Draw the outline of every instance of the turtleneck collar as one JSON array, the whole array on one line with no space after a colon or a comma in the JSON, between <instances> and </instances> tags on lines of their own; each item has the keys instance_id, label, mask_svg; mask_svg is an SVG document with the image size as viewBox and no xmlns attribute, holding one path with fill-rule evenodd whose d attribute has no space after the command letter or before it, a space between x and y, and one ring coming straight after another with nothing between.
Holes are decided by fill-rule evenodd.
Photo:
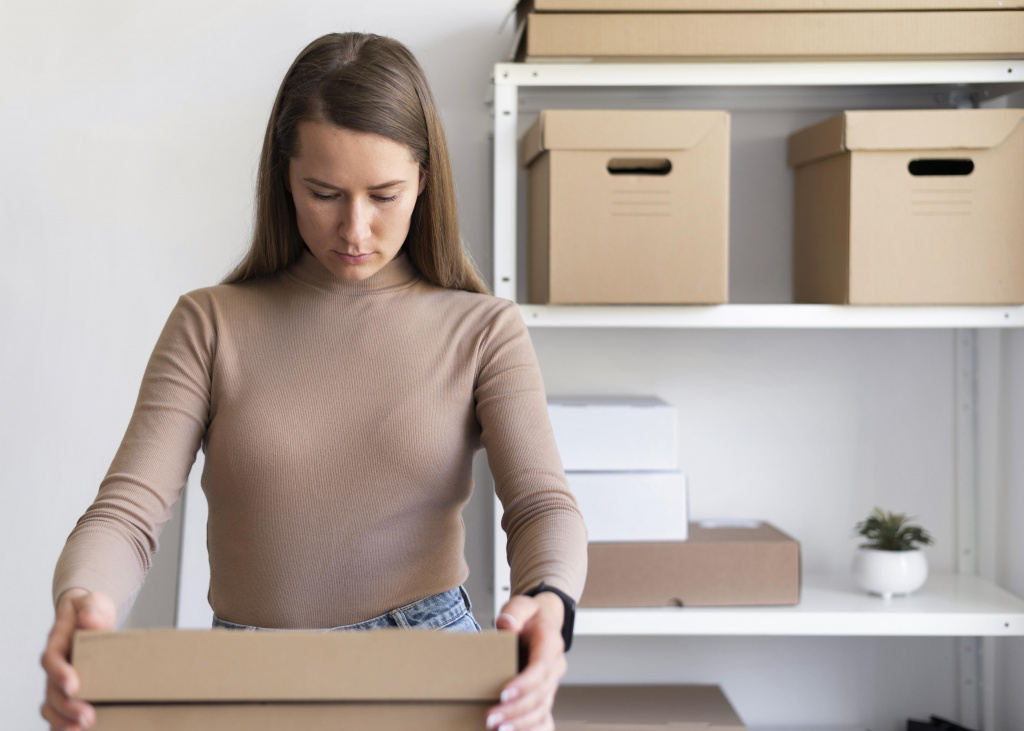
<instances>
[{"instance_id":1,"label":"turtleneck collar","mask_svg":"<svg viewBox=\"0 0 1024 731\"><path fill-rule=\"evenodd\" d=\"M404 250L373 275L363 280L351 281L340 279L322 265L306 246L299 258L285 270L286 274L297 281L324 291L346 295L357 295L370 294L407 287L420 277Z\"/></svg>"}]
</instances>

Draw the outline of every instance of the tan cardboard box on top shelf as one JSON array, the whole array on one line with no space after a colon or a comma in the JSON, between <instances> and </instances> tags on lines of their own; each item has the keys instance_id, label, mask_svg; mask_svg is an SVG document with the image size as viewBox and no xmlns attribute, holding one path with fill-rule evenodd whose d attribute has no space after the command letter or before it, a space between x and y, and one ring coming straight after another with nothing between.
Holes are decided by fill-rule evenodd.
<instances>
[{"instance_id":1,"label":"tan cardboard box on top shelf","mask_svg":"<svg viewBox=\"0 0 1024 731\"><path fill-rule=\"evenodd\" d=\"M589 560L587 582L579 602L579 607L747 606L766 605L791 605L799 603L801 579L799 543L768 523L726 523L690 522L688 540L675 542L590 543L588 547Z\"/></svg>"},{"instance_id":2,"label":"tan cardboard box on top shelf","mask_svg":"<svg viewBox=\"0 0 1024 731\"><path fill-rule=\"evenodd\" d=\"M876 305L917 305L940 304L975 305L1024 303L1024 109L978 110L850 111L795 133L789 139L789 165L794 168L794 295L797 302Z\"/></svg>"},{"instance_id":3,"label":"tan cardboard box on top shelf","mask_svg":"<svg viewBox=\"0 0 1024 731\"><path fill-rule=\"evenodd\" d=\"M554 715L556 731L710 731L745 731L746 727L718 685L648 685L626 686L599 685L579 686L566 685L560 688L555 701Z\"/></svg>"},{"instance_id":4,"label":"tan cardboard box on top shelf","mask_svg":"<svg viewBox=\"0 0 1024 731\"><path fill-rule=\"evenodd\" d=\"M926 3L904 0L814 4L806 0L772 2L765 12L644 12L647 0L618 2L604 12L532 12L525 5L518 8L519 27L511 58L518 61L676 61L735 60L938 59L1024 58L1024 3L1017 1L1000 5L987 0ZM698 11L698 2L678 1L683 10ZM659 0L659 10L677 10L669 0Z\"/></svg>"},{"instance_id":5,"label":"tan cardboard box on top shelf","mask_svg":"<svg viewBox=\"0 0 1024 731\"><path fill-rule=\"evenodd\" d=\"M840 11L961 10L999 10L1024 7L1024 0L525 0L517 6L521 12L535 11L540 12L770 12L799 11L836 12Z\"/></svg>"},{"instance_id":6,"label":"tan cardboard box on top shelf","mask_svg":"<svg viewBox=\"0 0 1024 731\"><path fill-rule=\"evenodd\" d=\"M333 730L339 726L380 729L430 728L439 731L483 728L486 710L497 702L501 687L517 673L517 638L510 632L460 634L423 630L382 630L370 632L271 632L133 630L116 632L77 632L71 656L82 682L80 697L97 705L97 731L219 731L256 728Z\"/></svg>"},{"instance_id":7,"label":"tan cardboard box on top shelf","mask_svg":"<svg viewBox=\"0 0 1024 731\"><path fill-rule=\"evenodd\" d=\"M545 110L521 140L521 161L528 169L529 302L536 303L579 304L718 304L728 300L729 114L722 111L638 110Z\"/></svg>"}]
</instances>

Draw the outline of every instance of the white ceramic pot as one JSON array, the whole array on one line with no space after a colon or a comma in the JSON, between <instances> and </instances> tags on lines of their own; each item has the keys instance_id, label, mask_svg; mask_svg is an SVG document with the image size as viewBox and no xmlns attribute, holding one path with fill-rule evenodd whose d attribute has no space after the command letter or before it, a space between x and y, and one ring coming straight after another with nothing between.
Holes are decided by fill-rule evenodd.
<instances>
[{"instance_id":1,"label":"white ceramic pot","mask_svg":"<svg viewBox=\"0 0 1024 731\"><path fill-rule=\"evenodd\" d=\"M853 566L854 578L859 586L870 593L879 595L888 600L893 596L909 594L921 587L927 578L928 570L926 557L921 550L897 551L889 551L862 547L857 550Z\"/></svg>"}]
</instances>

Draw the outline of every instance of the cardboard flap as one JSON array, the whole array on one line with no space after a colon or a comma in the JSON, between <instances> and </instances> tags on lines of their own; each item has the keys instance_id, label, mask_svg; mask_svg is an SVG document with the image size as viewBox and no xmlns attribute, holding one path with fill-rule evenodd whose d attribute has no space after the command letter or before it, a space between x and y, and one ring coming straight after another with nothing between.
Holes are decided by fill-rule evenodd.
<instances>
[{"instance_id":1,"label":"cardboard flap","mask_svg":"<svg viewBox=\"0 0 1024 731\"><path fill-rule=\"evenodd\" d=\"M795 133L789 138L788 163L790 167L799 167L823 158L849 151L952 150L985 149L995 147L1005 141L1024 120L1024 109L972 109L959 110L849 111Z\"/></svg>"},{"instance_id":2,"label":"cardboard flap","mask_svg":"<svg viewBox=\"0 0 1024 731\"><path fill-rule=\"evenodd\" d=\"M714 685L678 685L618 686L595 685L591 686L562 686L557 694L553 713L557 730L570 729L601 731L615 731L619 729L660 730L742 731L745 726L719 687Z\"/></svg>"},{"instance_id":3,"label":"cardboard flap","mask_svg":"<svg viewBox=\"0 0 1024 731\"><path fill-rule=\"evenodd\" d=\"M539 118L523 137L521 155L524 166L528 166L535 157L545 150L646 150L683 150L693 148L714 128L728 124L728 113L724 111L662 110L542 110Z\"/></svg>"}]
</instances>

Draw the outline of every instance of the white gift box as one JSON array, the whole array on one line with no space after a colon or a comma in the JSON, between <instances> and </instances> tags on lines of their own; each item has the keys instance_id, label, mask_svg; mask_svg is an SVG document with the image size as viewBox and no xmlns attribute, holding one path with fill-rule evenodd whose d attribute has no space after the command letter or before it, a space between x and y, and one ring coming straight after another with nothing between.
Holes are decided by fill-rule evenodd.
<instances>
[{"instance_id":1,"label":"white gift box","mask_svg":"<svg viewBox=\"0 0 1024 731\"><path fill-rule=\"evenodd\" d=\"M566 471L663 471L678 469L676 411L674 407L655 397L550 397L548 401L548 408L556 442Z\"/></svg>"},{"instance_id":2,"label":"white gift box","mask_svg":"<svg viewBox=\"0 0 1024 731\"><path fill-rule=\"evenodd\" d=\"M678 471L661 472L566 472L570 487L578 503L588 530L589 542L679 541L688 539L688 516L686 476Z\"/></svg>"}]
</instances>

